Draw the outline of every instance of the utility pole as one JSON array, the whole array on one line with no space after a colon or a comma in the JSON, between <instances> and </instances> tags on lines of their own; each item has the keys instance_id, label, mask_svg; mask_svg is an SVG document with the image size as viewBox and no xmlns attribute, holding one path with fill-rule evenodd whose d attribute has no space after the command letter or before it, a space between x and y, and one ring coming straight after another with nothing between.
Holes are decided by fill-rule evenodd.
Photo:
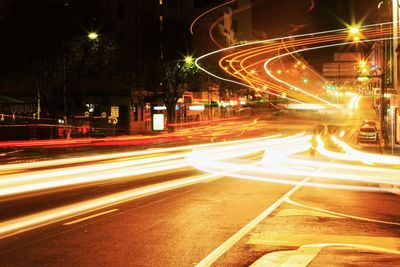
<instances>
[{"instance_id":1,"label":"utility pole","mask_svg":"<svg viewBox=\"0 0 400 267\"><path fill-rule=\"evenodd\" d=\"M398 88L398 60L397 53L399 30L399 21L398 23L399 17L399 7L398 0L393 0L392 4L393 24L393 40L392 55L393 75L393 88L396 92Z\"/></svg>"},{"instance_id":2,"label":"utility pole","mask_svg":"<svg viewBox=\"0 0 400 267\"><path fill-rule=\"evenodd\" d=\"M380 118L380 123L381 127L382 137L383 138L385 143L385 148L387 144L387 127L385 119L385 116L387 112L386 92L386 58L384 54L384 59L382 63L381 83L381 99Z\"/></svg>"}]
</instances>

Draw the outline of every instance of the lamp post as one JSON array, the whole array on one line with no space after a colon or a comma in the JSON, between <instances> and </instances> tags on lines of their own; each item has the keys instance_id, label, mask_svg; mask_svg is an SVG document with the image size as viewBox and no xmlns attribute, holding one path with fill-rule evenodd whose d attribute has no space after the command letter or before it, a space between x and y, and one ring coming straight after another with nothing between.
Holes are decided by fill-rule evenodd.
<instances>
[{"instance_id":1,"label":"lamp post","mask_svg":"<svg viewBox=\"0 0 400 267\"><path fill-rule=\"evenodd\" d=\"M392 5L393 23L392 21L393 27L393 41L392 54L393 78L393 85L395 92L398 88L398 66L397 49L399 42L398 43L399 29L399 0L393 0Z\"/></svg>"},{"instance_id":2,"label":"lamp post","mask_svg":"<svg viewBox=\"0 0 400 267\"><path fill-rule=\"evenodd\" d=\"M67 137L67 127L68 123L67 116L67 82L66 71L67 73L66 64L65 45L64 41L63 44L63 94L64 114L64 132L66 139ZM92 31L93 32L89 32L86 37L91 41L97 41L98 39L98 35L96 32Z\"/></svg>"}]
</instances>

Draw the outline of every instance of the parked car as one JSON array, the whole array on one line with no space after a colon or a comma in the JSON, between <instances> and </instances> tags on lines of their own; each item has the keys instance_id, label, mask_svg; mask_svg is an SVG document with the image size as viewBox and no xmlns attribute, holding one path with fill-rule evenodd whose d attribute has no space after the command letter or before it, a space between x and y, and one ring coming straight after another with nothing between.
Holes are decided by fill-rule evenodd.
<instances>
[{"instance_id":1,"label":"parked car","mask_svg":"<svg viewBox=\"0 0 400 267\"><path fill-rule=\"evenodd\" d=\"M372 120L363 120L361 124L361 127L368 125L368 126L375 127L376 130L378 130L378 123L376 121Z\"/></svg>"},{"instance_id":2,"label":"parked car","mask_svg":"<svg viewBox=\"0 0 400 267\"><path fill-rule=\"evenodd\" d=\"M378 140L378 131L376 127L372 125L366 124L365 124L361 126L361 127L358 134L358 141L361 142L377 142Z\"/></svg>"}]
</instances>

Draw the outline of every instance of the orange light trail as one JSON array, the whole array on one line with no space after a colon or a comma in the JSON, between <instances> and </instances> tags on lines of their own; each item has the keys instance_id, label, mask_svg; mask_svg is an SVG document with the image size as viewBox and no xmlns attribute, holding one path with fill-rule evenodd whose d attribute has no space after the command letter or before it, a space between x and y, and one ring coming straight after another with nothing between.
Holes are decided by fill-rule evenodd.
<instances>
[{"instance_id":1,"label":"orange light trail","mask_svg":"<svg viewBox=\"0 0 400 267\"><path fill-rule=\"evenodd\" d=\"M201 14L193 20L193 21L190 26L190 32L192 35L194 34L193 29L194 26L197 21L201 18L213 11L226 5L236 2L238 0L232 0L230 1L229 1L214 7L208 10Z\"/></svg>"},{"instance_id":2,"label":"orange light trail","mask_svg":"<svg viewBox=\"0 0 400 267\"><path fill-rule=\"evenodd\" d=\"M264 91L277 96L282 97L281 93L285 93L285 97L289 100L299 103L310 103L326 105L337 108L338 106L329 102L323 98L317 97L315 93L301 88L297 85L290 84L272 75L272 72L265 63L272 63L271 61L287 56L292 56L300 51L307 51L307 49L299 50L295 50L296 47L321 45L309 48L312 49L322 48L321 44L331 45L335 42L340 42L335 45L343 44L349 34L347 29L300 35L255 42L222 49L208 54L201 57L196 60L196 64L200 69L217 78L249 87L255 90L257 94ZM226 53L231 50L233 52L221 57L218 61L218 65L224 72L242 82L240 82L217 76L207 71L199 65L199 61L207 57L216 55L219 53ZM371 41L366 38L375 38L389 36L392 29L386 24L379 25L386 28L374 29L375 25L363 28L363 39L361 42ZM323 77L310 68L304 65L306 69L321 81L324 81ZM273 55L283 48L287 50L294 49L294 52L289 52L282 55ZM255 72L257 70L264 69L270 79ZM314 88L317 90L323 90L320 88Z\"/></svg>"}]
</instances>

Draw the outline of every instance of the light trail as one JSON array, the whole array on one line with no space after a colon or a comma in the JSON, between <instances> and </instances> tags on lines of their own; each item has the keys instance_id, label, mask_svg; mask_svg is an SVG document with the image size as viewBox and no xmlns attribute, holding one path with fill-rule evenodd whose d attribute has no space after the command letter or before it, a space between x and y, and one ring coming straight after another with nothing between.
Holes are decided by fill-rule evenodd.
<instances>
[{"instance_id":1,"label":"light trail","mask_svg":"<svg viewBox=\"0 0 400 267\"><path fill-rule=\"evenodd\" d=\"M223 48L223 46L217 42L213 34L213 32L215 28L224 18L224 16L222 16L212 23L209 29L209 36L212 42L219 48ZM233 10L232 15L233 16L241 12L249 9L253 6L254 6L258 3L263 1L265 0L256 0L256 1L249 4L241 7L235 10Z\"/></svg>"},{"instance_id":2,"label":"light trail","mask_svg":"<svg viewBox=\"0 0 400 267\"><path fill-rule=\"evenodd\" d=\"M193 21L190 26L190 32L192 35L194 34L193 29L194 26L197 21L201 18L215 10L229 4L236 2L238 0L232 0L230 1L229 1L214 7L208 10L201 14L193 20Z\"/></svg>"},{"instance_id":3,"label":"light trail","mask_svg":"<svg viewBox=\"0 0 400 267\"><path fill-rule=\"evenodd\" d=\"M193 155L188 153L190 151L167 155L161 155L157 153L164 152L178 151L189 148L185 146L174 148L157 150L149 152L152 157L133 159L125 159L125 161L100 163L90 165L49 170L34 171L0 176L0 197L3 197L26 193L76 185L104 182L113 180L130 179L147 174L153 174L182 169L188 167L189 163L184 158L188 157L193 166ZM195 161L231 170L249 171L253 170L265 172L267 170L251 166L251 168L224 163L215 164L214 160L231 159L256 153L267 148L262 161L264 166L268 167L267 175L295 175L312 176L312 169L325 164L328 168L328 163L320 163L316 166L314 161L302 161L287 160L290 155L309 150L311 146L311 136L305 136L302 134L291 137L279 138L273 137L250 139L239 142L235 141L218 143L211 145L188 146L191 150L195 149L194 153L206 153L200 158ZM318 177L333 179L352 180L379 183L399 184L400 171L385 171L381 169L361 168L339 165L335 165L336 171L319 173ZM378 155L356 151L334 137L331 139L337 144L345 149L348 154L329 151L325 149L321 137L317 136L317 150L321 155L339 160L355 162L369 162L389 164L399 164L399 157ZM354 170L368 172L361 175L342 173L340 170ZM380 175L380 179L374 179L376 175ZM110 155L111 160L116 155ZM136 151L135 155L142 154ZM312 167L310 171L306 169Z\"/></svg>"},{"instance_id":4,"label":"light trail","mask_svg":"<svg viewBox=\"0 0 400 267\"><path fill-rule=\"evenodd\" d=\"M59 166L77 164L87 163L91 162L109 160L125 158L129 157L142 156L147 156L155 154L175 152L178 151L190 150L198 148L213 146L225 145L256 141L259 140L263 140L276 137L281 135L272 135L274 136L253 138L235 141L216 142L214 143L208 144L190 145L156 149L135 151L131 152L113 153L109 153L101 155L91 156L86 156L76 157L64 159L48 160L35 162L0 165L0 175L3 173L18 171L39 168Z\"/></svg>"},{"instance_id":5,"label":"light trail","mask_svg":"<svg viewBox=\"0 0 400 267\"><path fill-rule=\"evenodd\" d=\"M311 136L296 136L291 139L285 138L278 138L278 143L271 143L265 146L265 153L262 161L251 164L242 164L234 162L231 158L228 162L219 160L211 155L200 151L194 151L189 157L192 166L200 170L217 175L257 181L296 185L304 177L311 177L317 180L313 182L305 182L305 186L337 189L354 190L381 192L386 190L377 186L351 185L345 183L353 182L383 184L400 185L400 170L379 168L369 166L334 163L317 161L310 159L304 159L300 160L291 158L293 155L304 152L310 149L311 145ZM324 145L320 137L316 136L318 146L317 151L330 158L363 162L366 160L354 154L350 156L346 154L328 151L324 149ZM324 171L316 172L320 167ZM332 181L338 181L333 184Z\"/></svg>"},{"instance_id":6,"label":"light trail","mask_svg":"<svg viewBox=\"0 0 400 267\"><path fill-rule=\"evenodd\" d=\"M37 190L49 190L53 188L92 182L105 182L114 179L134 179L134 175L155 174L170 170L175 171L191 165L210 174L188 177L163 183L125 191L48 210L6 221L0 223L0 236L4 238L11 235L78 215L95 211L137 198L213 179L217 177L224 176L257 181L296 185L300 183L305 186L339 189L380 192L385 190L376 186L348 185L346 182L400 184L400 170L338 163L321 162L311 159L300 159L293 156L309 151L311 144L311 135L301 133L296 135L284 137L279 135L211 144L179 147L175 148L157 149L155 153L150 152L153 157L133 159L126 159L120 162L110 162L100 163L93 166L73 167L56 170L54 176L42 171L36 172L27 172L26 177L14 175L10 177L0 176L1 188L1 195L25 194ZM259 155L260 160L251 160L243 158L252 155ZM304 177L310 177L316 181L309 180L302 182ZM165 151L171 151L176 153L164 155ZM150 151L142 151L142 155L146 155ZM21 184L13 180L19 177ZM352 158L359 156L353 152ZM39 177L46 175L45 181ZM345 182L332 183L332 180Z\"/></svg>"},{"instance_id":7,"label":"light trail","mask_svg":"<svg viewBox=\"0 0 400 267\"><path fill-rule=\"evenodd\" d=\"M347 44L351 44L354 42L341 42L339 43L331 44L318 46L309 48L301 49L286 53L281 55L275 56L269 58L265 61L264 66L265 71L272 79L291 88L295 88L298 91L302 92L302 93L314 98L317 99L325 104L330 105L330 106L339 108L340 106L331 103L321 98L313 96L313 94L306 91L297 86L296 86L274 76L269 69L268 66L273 61L289 55L296 54L294 53L307 52L313 50L343 45ZM359 42L370 42L388 39L393 39L391 38L381 38L377 39L369 39L361 41ZM360 99L360 97L358 97L355 103L353 108L358 109L358 103Z\"/></svg>"},{"instance_id":8,"label":"light trail","mask_svg":"<svg viewBox=\"0 0 400 267\"><path fill-rule=\"evenodd\" d=\"M343 42L349 34L347 29L340 30L335 30L309 34L292 36L287 37L255 42L231 47L218 50L203 56L196 60L196 65L205 72L217 78L227 81L231 81L251 88L257 92L262 91L261 87L269 88L268 93L281 97L278 92L285 92L285 99L299 103L312 103L311 98L335 108L341 107L315 95L294 85L288 83L272 75L266 65L266 59L270 62L295 53L305 52L326 47L344 44L353 44L353 42ZM243 82L236 81L218 76L211 73L206 70L199 65L199 61L206 58L226 51L231 48L234 52L229 55L225 56L220 59L219 64L223 71ZM285 49L294 48L297 46L304 46L322 43L328 43L334 41L341 41L340 43L302 49L276 56L263 56L268 58L247 65L243 63L250 59L267 53L279 51L282 47L282 44ZM370 42L376 39L366 39L375 36L387 36L391 31L390 27L385 27L391 23L378 24L382 28L377 30L372 28L378 25L371 25L363 27L363 37L366 40L360 40L360 42ZM269 77L279 83L272 83L264 78L257 77L253 71L255 67L249 68L263 61L267 74L274 77ZM235 62L240 62L240 68L236 68ZM229 66L224 66L224 61L229 62ZM246 54L250 55L246 58L239 58ZM274 43L278 40L283 44ZM309 97L309 99L305 98L299 94ZM288 89L295 88L295 92ZM282 84L288 88L283 87L278 84ZM276 91L271 93L271 89ZM289 40L286 42L283 40Z\"/></svg>"},{"instance_id":9,"label":"light trail","mask_svg":"<svg viewBox=\"0 0 400 267\"><path fill-rule=\"evenodd\" d=\"M378 157L374 154L356 151L337 139L332 139L335 144L343 149L346 153L340 153L327 150L321 138L317 137L317 151L325 157L347 162L341 163L320 162L314 159L298 159L312 147L311 136L304 133L294 136L284 137L280 135L226 142L198 145L192 145L133 152L116 153L94 156L0 166L0 196L5 197L40 192L44 194L56 188L66 188L79 185L100 184L112 181L124 181L137 179L149 174L156 175L171 171L182 170L190 166L209 173L201 176L192 176L151 186L130 190L41 212L0 223L0 235L5 236L74 216L104 208L147 195L197 183L220 176L234 177L240 179L295 185L337 189L381 192L385 190L374 184L400 185L400 170L368 166L361 164L367 162L386 164L394 164L394 158ZM216 51L196 59L196 65L210 75L255 89L257 93L262 91L260 87L267 86L266 92L279 96L279 93L287 93L287 99L302 104L332 105L328 101L296 86L296 91L291 92L289 87L294 87L291 83L275 77L269 67L274 61L297 53L352 43L340 41L346 33L342 29L255 42ZM198 65L200 60L213 55L217 55L232 48L232 53L219 59L219 63L226 73L241 81L218 77ZM381 37L389 33L390 29L366 30L362 33L366 39L359 42L392 39ZM351 107L357 108L360 97L355 97ZM263 68L267 75L260 77L256 72ZM250 160L249 156L262 155L258 160ZM87 166L67 166L81 163L92 164ZM289 52L282 54L278 51L283 47ZM55 169L34 171L38 168L55 168ZM300 49L295 48L309 45L314 47ZM9 172L23 172L13 174ZM304 181L304 177L311 178ZM225 62L230 62L226 67Z\"/></svg>"},{"instance_id":10,"label":"light trail","mask_svg":"<svg viewBox=\"0 0 400 267\"><path fill-rule=\"evenodd\" d=\"M348 105L348 109L351 110L358 109L359 96L358 95L354 95L350 100Z\"/></svg>"},{"instance_id":11,"label":"light trail","mask_svg":"<svg viewBox=\"0 0 400 267\"><path fill-rule=\"evenodd\" d=\"M206 175L194 176L188 177L184 179L170 181L140 188L132 189L102 197L76 203L44 211L14 219L6 221L0 222L0 239L4 238L42 226L46 225L75 216L95 211L139 198L158 193L202 182L216 178L215 175L204 174Z\"/></svg>"},{"instance_id":12,"label":"light trail","mask_svg":"<svg viewBox=\"0 0 400 267\"><path fill-rule=\"evenodd\" d=\"M367 162L383 164L394 165L400 165L400 157L398 156L388 155L384 155L359 151L355 149L354 149L345 143L334 136L331 136L332 141L337 145L343 149L346 153L352 157L350 158L355 158L363 162Z\"/></svg>"},{"instance_id":13,"label":"light trail","mask_svg":"<svg viewBox=\"0 0 400 267\"><path fill-rule=\"evenodd\" d=\"M262 145L270 139L278 137L279 135L236 141L221 142L209 144L196 145L140 151L124 153L119 153L97 156L91 156L71 159L29 163L29 167L42 167L57 166L68 163L72 163L91 162L95 160L113 160L118 159L123 161L111 162L104 162L93 164L86 166L74 166L65 168L35 171L27 171L22 173L12 174L0 175L0 197L5 197L14 195L59 188L117 180L126 179L137 179L146 174L157 174L161 175L164 172L180 170L189 166L185 158L193 149L208 149L217 155L219 159L243 156L253 153L258 150L260 145ZM142 158L129 159L134 156L142 156Z\"/></svg>"}]
</instances>

